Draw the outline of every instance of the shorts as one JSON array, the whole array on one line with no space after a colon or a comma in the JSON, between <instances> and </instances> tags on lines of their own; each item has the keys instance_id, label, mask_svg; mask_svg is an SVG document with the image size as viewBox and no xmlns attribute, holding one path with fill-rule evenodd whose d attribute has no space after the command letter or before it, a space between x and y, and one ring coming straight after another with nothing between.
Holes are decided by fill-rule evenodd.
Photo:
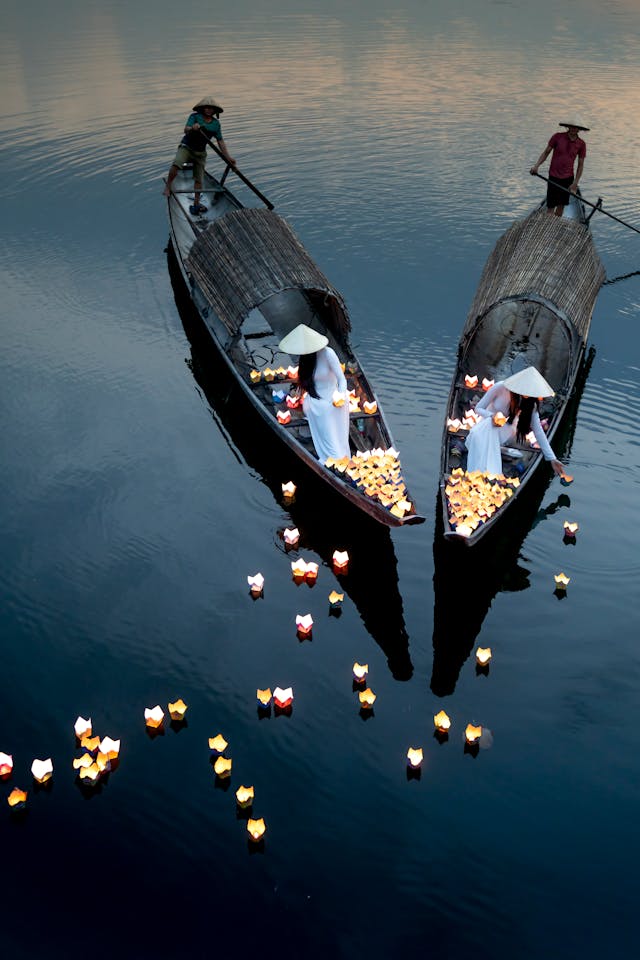
<instances>
[{"instance_id":1,"label":"shorts","mask_svg":"<svg viewBox=\"0 0 640 960\"><path fill-rule=\"evenodd\" d=\"M549 209L559 206L564 206L568 204L570 199L570 193L566 192L573 182L573 176L568 178L561 178L549 176L549 181L547 189L547 197L546 204ZM559 187L564 187L568 189L559 189Z\"/></svg>"},{"instance_id":2,"label":"shorts","mask_svg":"<svg viewBox=\"0 0 640 960\"><path fill-rule=\"evenodd\" d=\"M206 157L206 151L195 151L181 143L178 148L173 162L175 166L181 168L187 163L191 163L193 166L194 181L202 183L204 176Z\"/></svg>"}]
</instances>

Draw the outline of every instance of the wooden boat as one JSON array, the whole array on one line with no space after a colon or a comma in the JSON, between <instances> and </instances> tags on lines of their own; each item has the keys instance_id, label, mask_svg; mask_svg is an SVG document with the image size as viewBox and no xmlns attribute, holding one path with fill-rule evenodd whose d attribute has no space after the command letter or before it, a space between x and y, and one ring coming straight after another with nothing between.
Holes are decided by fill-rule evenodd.
<instances>
[{"instance_id":1,"label":"wooden boat","mask_svg":"<svg viewBox=\"0 0 640 960\"><path fill-rule=\"evenodd\" d=\"M542 206L521 221L515 222L499 240L487 261L459 343L456 368L450 391L443 434L440 479L440 495L445 537L473 546L496 527L544 461L535 441L502 448L503 473L499 476L466 472L466 437L474 422L472 410L486 388L527 366L534 365L555 390L555 396L541 402L540 416L551 444L568 406L584 354L593 310L605 272L594 245L583 202L573 197L564 217L549 216Z\"/></svg>"},{"instance_id":2,"label":"wooden boat","mask_svg":"<svg viewBox=\"0 0 640 960\"><path fill-rule=\"evenodd\" d=\"M397 451L379 402L349 342L350 320L344 299L321 272L284 219L276 214L268 200L237 170L239 177L264 202L264 208L245 207L225 185L228 166L220 180L206 172L202 196L208 212L195 217L191 214L193 187L191 168L178 172L168 202L172 246L190 296L220 353L254 407L275 433L307 466L347 500L383 524L394 526L422 522L403 480ZM293 358L279 351L279 341L301 322L325 334L344 366L350 393L350 436L351 459L322 463L317 459L307 420L291 393L298 375Z\"/></svg>"}]
</instances>

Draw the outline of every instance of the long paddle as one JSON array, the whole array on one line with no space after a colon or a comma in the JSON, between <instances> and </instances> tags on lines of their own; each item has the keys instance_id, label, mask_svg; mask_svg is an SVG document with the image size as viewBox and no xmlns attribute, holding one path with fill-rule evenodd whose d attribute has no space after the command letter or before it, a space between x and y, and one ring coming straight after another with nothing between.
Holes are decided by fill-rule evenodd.
<instances>
[{"instance_id":1,"label":"long paddle","mask_svg":"<svg viewBox=\"0 0 640 960\"><path fill-rule=\"evenodd\" d=\"M274 206L262 192L243 174L236 167L229 164L226 158L220 149L214 143L212 139L200 128L199 132L201 133L203 137L214 152L227 164L227 168L221 179L222 184L226 178L228 171L232 170L238 177L265 205L269 210L273 210Z\"/></svg>"},{"instance_id":2,"label":"long paddle","mask_svg":"<svg viewBox=\"0 0 640 960\"><path fill-rule=\"evenodd\" d=\"M594 212L598 211L637 233L640 233L640 229L615 216L602 208L600 200L595 204L591 203L580 196L579 200L583 203L593 208ZM548 183L550 182L548 178L538 173L532 173L533 176L536 176ZM568 188L563 187L558 184L554 184L558 189L563 190L567 193L571 194L573 192Z\"/></svg>"}]
</instances>

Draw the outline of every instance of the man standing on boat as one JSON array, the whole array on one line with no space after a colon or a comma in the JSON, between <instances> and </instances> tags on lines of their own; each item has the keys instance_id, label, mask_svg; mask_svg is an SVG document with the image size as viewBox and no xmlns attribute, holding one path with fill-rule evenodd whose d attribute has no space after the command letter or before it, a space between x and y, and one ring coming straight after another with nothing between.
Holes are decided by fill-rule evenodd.
<instances>
[{"instance_id":1,"label":"man standing on boat","mask_svg":"<svg viewBox=\"0 0 640 960\"><path fill-rule=\"evenodd\" d=\"M561 216L570 198L567 189L575 195L583 171L586 154L586 144L579 136L579 131L588 131L589 128L576 124L560 123L559 125L567 128L566 132L555 133L549 141L547 146L530 170L531 175L538 175L538 168L552 152L547 193L547 213ZM577 172L574 177L574 164L577 156L578 160Z\"/></svg>"},{"instance_id":2,"label":"man standing on boat","mask_svg":"<svg viewBox=\"0 0 640 960\"><path fill-rule=\"evenodd\" d=\"M218 117L224 110L214 96L204 96L193 108L184 128L184 134L169 172L163 194L168 197L171 192L171 185L182 166L190 161L193 165L194 185L194 203L190 208L191 214L196 215L207 212L207 207L200 203L200 193L204 176L207 140L215 139L218 146L226 161L235 168L235 159L230 156L222 136L221 126Z\"/></svg>"}]
</instances>

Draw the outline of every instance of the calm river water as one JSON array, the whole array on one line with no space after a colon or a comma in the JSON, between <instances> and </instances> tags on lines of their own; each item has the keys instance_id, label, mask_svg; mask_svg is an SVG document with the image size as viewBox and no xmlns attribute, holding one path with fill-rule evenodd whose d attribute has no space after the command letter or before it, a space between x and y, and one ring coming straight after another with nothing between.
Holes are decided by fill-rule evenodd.
<instances>
[{"instance_id":1,"label":"calm river water","mask_svg":"<svg viewBox=\"0 0 640 960\"><path fill-rule=\"evenodd\" d=\"M435 524L440 434L457 341L486 257L503 229L539 202L541 184L527 173L560 120L591 126L582 192L619 216L640 225L640 11L636 0L419 0L159 2L9 0L0 37L2 267L2 697L0 751L14 755L14 776L0 786L4 951L29 958L254 956L387 958L409 950L447 959L632 957L637 954L639 611L639 277L602 288L591 328L592 364L563 453L576 482L566 490L550 479L501 554L451 563L442 556ZM273 201L351 307L354 346L384 405L424 525L388 533L340 510L301 474L298 502L286 508L278 489L297 469L245 413L173 286L165 249L169 232L161 186L191 104L210 90L224 101L223 133L240 166ZM93 795L75 785L73 722L91 715L96 732L122 739L120 766ZM609 277L640 269L640 236L598 216L592 230ZM279 531L296 523L302 531L301 555L322 562L316 587L295 586ZM143 710L179 697L189 703L188 725L152 739L145 733ZM254 816L267 820L265 847L250 850L233 795L240 784L255 786ZM328 617L332 550L346 545L353 556L341 618ZM256 687L294 686L292 715L257 718ZM353 660L367 661L377 700L373 716L363 722L350 676ZM229 789L216 788L206 738L222 731L234 763ZM472 756L463 749L462 730L472 720L493 731L493 748ZM33 790L30 762L51 756L55 766L52 788ZM11 816L4 799L14 785L30 790L26 816ZM454 721L447 743L434 740L432 715L444 707ZM297 641L294 615L311 612L316 621L312 642ZM407 747L425 748L421 779L407 779ZM494 651L489 675L476 675L473 651L477 643ZM266 578L264 600L251 601L245 578L260 569ZM562 569L572 578L564 601L554 595L553 575ZM575 547L562 543L565 518L581 524Z\"/></svg>"}]
</instances>

